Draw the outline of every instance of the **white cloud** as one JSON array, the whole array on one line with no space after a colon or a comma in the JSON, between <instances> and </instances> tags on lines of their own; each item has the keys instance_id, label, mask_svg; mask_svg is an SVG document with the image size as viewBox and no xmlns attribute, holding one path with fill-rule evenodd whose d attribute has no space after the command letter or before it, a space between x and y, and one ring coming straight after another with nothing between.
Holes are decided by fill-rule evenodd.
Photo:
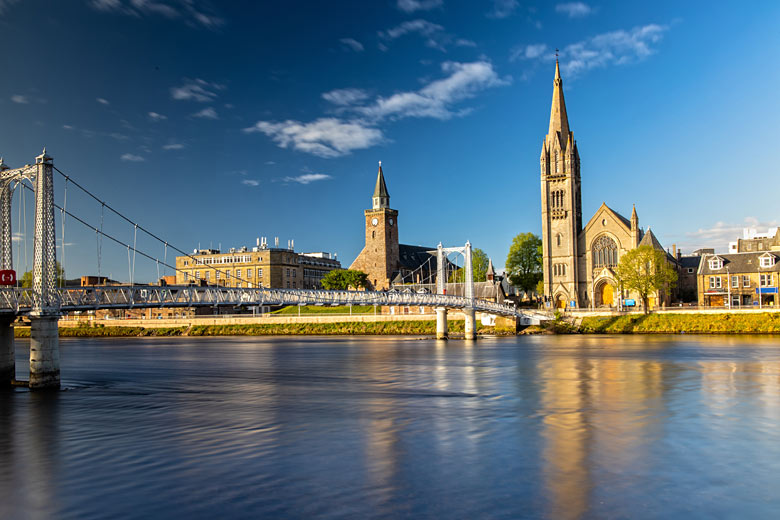
<instances>
[{"instance_id":1,"label":"white cloud","mask_svg":"<svg viewBox=\"0 0 780 520\"><path fill-rule=\"evenodd\" d=\"M279 122L258 121L254 126L243 130L247 133L262 133L270 137L279 146L283 148L291 147L296 150L327 158L337 157L349 154L353 150L369 148L383 141L383 135L380 130L366 125L358 121L346 121L336 118L321 118L308 123L290 120Z\"/></svg>"},{"instance_id":2,"label":"white cloud","mask_svg":"<svg viewBox=\"0 0 780 520\"><path fill-rule=\"evenodd\" d=\"M520 59L534 59L542 57L548 50L547 44L530 44L526 46L521 46L512 51L510 55L510 61L514 61Z\"/></svg>"},{"instance_id":3,"label":"white cloud","mask_svg":"<svg viewBox=\"0 0 780 520\"><path fill-rule=\"evenodd\" d=\"M570 18L584 17L588 15L592 12L592 8L586 4L582 2L571 2L556 5L555 10L557 12L566 14Z\"/></svg>"},{"instance_id":4,"label":"white cloud","mask_svg":"<svg viewBox=\"0 0 780 520\"><path fill-rule=\"evenodd\" d=\"M330 179L333 178L329 175L325 174L308 173L294 177L286 177L282 180L285 182L296 182L305 185L317 181Z\"/></svg>"},{"instance_id":5,"label":"white cloud","mask_svg":"<svg viewBox=\"0 0 780 520\"><path fill-rule=\"evenodd\" d=\"M167 119L167 116L157 113L152 111L148 113L148 117L153 121L162 121Z\"/></svg>"},{"instance_id":6,"label":"white cloud","mask_svg":"<svg viewBox=\"0 0 780 520\"><path fill-rule=\"evenodd\" d=\"M168 143L170 144L163 145L162 148L164 150L180 150L185 148L185 145L180 143Z\"/></svg>"},{"instance_id":7,"label":"white cloud","mask_svg":"<svg viewBox=\"0 0 780 520\"><path fill-rule=\"evenodd\" d=\"M385 39L392 40L410 33L418 33L423 36L430 36L437 32L441 32L444 30L443 26L421 19L412 20L404 22L397 26L385 31L380 31L379 36Z\"/></svg>"},{"instance_id":8,"label":"white cloud","mask_svg":"<svg viewBox=\"0 0 780 520\"><path fill-rule=\"evenodd\" d=\"M191 26L216 29L224 24L224 19L214 14L208 12L210 5L201 0L89 0L89 5L95 9L104 12L132 16L138 18L146 16L160 16L173 20L180 20Z\"/></svg>"},{"instance_id":9,"label":"white cloud","mask_svg":"<svg viewBox=\"0 0 780 520\"><path fill-rule=\"evenodd\" d=\"M651 45L660 42L669 26L650 24L640 27L636 27L630 30L619 30L601 34L584 41L569 45L561 51L561 65L563 72L572 75L595 68L604 67L608 65L621 65L644 59L655 52Z\"/></svg>"},{"instance_id":10,"label":"white cloud","mask_svg":"<svg viewBox=\"0 0 780 520\"><path fill-rule=\"evenodd\" d=\"M355 52L360 52L364 50L363 44L356 40L352 38L342 38L338 41L346 48Z\"/></svg>"},{"instance_id":11,"label":"white cloud","mask_svg":"<svg viewBox=\"0 0 780 520\"><path fill-rule=\"evenodd\" d=\"M141 156L129 153L125 153L119 158L123 161L130 162L144 162L145 158Z\"/></svg>"},{"instance_id":12,"label":"white cloud","mask_svg":"<svg viewBox=\"0 0 780 520\"><path fill-rule=\"evenodd\" d=\"M260 184L259 181L251 179L245 179L241 181L241 184L254 187L258 186Z\"/></svg>"},{"instance_id":13,"label":"white cloud","mask_svg":"<svg viewBox=\"0 0 780 520\"><path fill-rule=\"evenodd\" d=\"M493 8L486 14L490 18L494 18L501 19L509 17L519 5L518 0L493 0Z\"/></svg>"},{"instance_id":14,"label":"white cloud","mask_svg":"<svg viewBox=\"0 0 780 520\"><path fill-rule=\"evenodd\" d=\"M322 94L322 98L336 105L344 106L351 105L361 102L368 98L368 93L364 90L356 88L347 88L343 89L337 89Z\"/></svg>"},{"instance_id":15,"label":"white cloud","mask_svg":"<svg viewBox=\"0 0 780 520\"><path fill-rule=\"evenodd\" d=\"M192 117L215 120L220 118L214 108L210 107L207 107L196 113L192 114Z\"/></svg>"},{"instance_id":16,"label":"white cloud","mask_svg":"<svg viewBox=\"0 0 780 520\"><path fill-rule=\"evenodd\" d=\"M105 105L109 105L110 104L109 101L103 98L98 97L96 100L99 104Z\"/></svg>"},{"instance_id":17,"label":"white cloud","mask_svg":"<svg viewBox=\"0 0 780 520\"><path fill-rule=\"evenodd\" d=\"M738 238L742 238L744 228L754 229L760 233L766 233L768 230L772 236L780 224L777 220L765 221L761 221L754 217L746 217L742 223L728 223L719 221L709 228L701 228L694 232L689 232L685 233L685 239L679 244L680 248L689 252L701 248L713 248L717 251L728 252L728 242L735 242Z\"/></svg>"},{"instance_id":18,"label":"white cloud","mask_svg":"<svg viewBox=\"0 0 780 520\"><path fill-rule=\"evenodd\" d=\"M30 101L28 97L23 95L16 94L11 96L11 101L18 104L28 104Z\"/></svg>"},{"instance_id":19,"label":"white cloud","mask_svg":"<svg viewBox=\"0 0 780 520\"><path fill-rule=\"evenodd\" d=\"M68 130L74 130L75 128L74 126L66 124L65 123L62 127L63 129Z\"/></svg>"},{"instance_id":20,"label":"white cloud","mask_svg":"<svg viewBox=\"0 0 780 520\"><path fill-rule=\"evenodd\" d=\"M179 87L172 87L170 90L172 98L176 100L191 100L201 102L210 102L217 98L217 92L226 89L224 85L208 82L201 79L197 79L193 80L185 79L185 83Z\"/></svg>"},{"instance_id":21,"label":"white cloud","mask_svg":"<svg viewBox=\"0 0 780 520\"><path fill-rule=\"evenodd\" d=\"M447 62L442 64L442 70L450 75L445 78L431 82L420 90L413 92L401 92L385 98L380 97L372 105L354 108L361 114L374 119L416 117L429 117L445 120L459 114L451 109L451 105L473 96L479 91L491 87L507 85L511 82L508 78L502 79L496 73L491 63L484 61L467 63Z\"/></svg>"},{"instance_id":22,"label":"white cloud","mask_svg":"<svg viewBox=\"0 0 780 520\"><path fill-rule=\"evenodd\" d=\"M443 6L443 0L397 0L397 8L405 12L410 13L417 11L425 11L437 8Z\"/></svg>"}]
</instances>

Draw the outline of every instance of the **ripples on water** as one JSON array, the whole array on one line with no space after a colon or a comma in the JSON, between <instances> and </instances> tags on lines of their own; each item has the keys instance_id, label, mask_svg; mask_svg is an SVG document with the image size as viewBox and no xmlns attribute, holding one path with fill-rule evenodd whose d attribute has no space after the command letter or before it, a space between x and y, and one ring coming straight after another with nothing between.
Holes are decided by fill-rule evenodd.
<instances>
[{"instance_id":1,"label":"ripples on water","mask_svg":"<svg viewBox=\"0 0 780 520\"><path fill-rule=\"evenodd\" d=\"M53 395L19 391L0 393L0 518L518 518L776 518L780 507L780 348L776 339L754 338L544 336L445 342L402 338L177 338L61 341L64 390ZM17 343L19 378L25 377L28 343Z\"/></svg>"}]
</instances>

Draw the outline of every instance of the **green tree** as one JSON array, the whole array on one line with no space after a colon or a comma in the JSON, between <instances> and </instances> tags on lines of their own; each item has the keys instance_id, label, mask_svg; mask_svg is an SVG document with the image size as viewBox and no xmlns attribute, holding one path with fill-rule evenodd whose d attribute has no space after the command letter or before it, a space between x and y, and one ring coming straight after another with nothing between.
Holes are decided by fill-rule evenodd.
<instances>
[{"instance_id":1,"label":"green tree","mask_svg":"<svg viewBox=\"0 0 780 520\"><path fill-rule=\"evenodd\" d=\"M26 271L18 281L20 286L24 288L31 288L33 284L33 278L32 271ZM65 278L65 274L64 270L59 261L57 261L55 270L56 276L56 286L64 286Z\"/></svg>"},{"instance_id":2,"label":"green tree","mask_svg":"<svg viewBox=\"0 0 780 520\"><path fill-rule=\"evenodd\" d=\"M657 291L668 290L676 284L677 278L677 272L667 263L666 253L645 244L622 255L615 272L619 288L636 292L641 298L645 313L648 313L648 304L649 296Z\"/></svg>"},{"instance_id":3,"label":"green tree","mask_svg":"<svg viewBox=\"0 0 780 520\"><path fill-rule=\"evenodd\" d=\"M537 235L530 233L519 233L512 241L505 265L510 282L527 293L531 293L543 278L542 263L542 241Z\"/></svg>"},{"instance_id":4,"label":"green tree","mask_svg":"<svg viewBox=\"0 0 780 520\"><path fill-rule=\"evenodd\" d=\"M326 274L321 280L322 288L329 290L345 290L351 287L355 289L364 288L368 287L368 278L366 273L356 270L335 269Z\"/></svg>"},{"instance_id":5,"label":"green tree","mask_svg":"<svg viewBox=\"0 0 780 520\"><path fill-rule=\"evenodd\" d=\"M475 282L482 282L486 281L487 271L489 259L485 252L477 247L472 250L472 280ZM452 283L465 281L465 277L463 268L459 268L451 273L449 277L448 282Z\"/></svg>"}]
</instances>

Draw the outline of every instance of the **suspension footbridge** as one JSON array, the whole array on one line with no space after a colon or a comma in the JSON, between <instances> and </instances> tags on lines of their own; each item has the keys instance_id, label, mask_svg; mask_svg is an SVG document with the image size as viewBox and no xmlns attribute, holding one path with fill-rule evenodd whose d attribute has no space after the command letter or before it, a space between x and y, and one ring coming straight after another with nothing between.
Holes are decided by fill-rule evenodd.
<instances>
[{"instance_id":1,"label":"suspension footbridge","mask_svg":"<svg viewBox=\"0 0 780 520\"><path fill-rule=\"evenodd\" d=\"M447 310L461 310L466 318L466 338L473 338L475 334L475 312L481 312L516 318L521 325L537 324L547 317L540 313L516 309L515 306L476 299L471 278L471 247L468 242L464 248L444 248L440 245L437 251L437 293L381 291L336 291L297 289L278 289L259 287L233 287L186 285L178 286L153 286L134 283L135 256L139 255L172 270L177 268L167 263L167 253L169 248L183 255L190 256L116 210L70 177L54 167L53 160L44 150L32 165L11 169L0 161L0 270L13 270L12 196L14 189L21 187L31 191L35 196L33 246L32 288L14 287L0 288L0 385L9 384L15 377L13 321L20 315L28 315L31 325L30 363L30 388L57 388L60 382L58 319L64 313L88 310L174 307L245 307L279 305L360 305L433 307L437 312L437 338L447 338ZM96 233L99 238L111 241L127 249L131 284L73 288L58 287L55 228L55 209L60 212L63 229L66 216ZM94 225L67 209L67 192L61 205L56 204L54 198L54 171L64 178L66 187L73 184L101 205L100 223ZM446 294L445 255L450 252L464 253L466 281L464 296ZM126 243L103 230L103 212L107 209L117 215L133 228L133 244ZM139 249L135 239L139 230L164 245L165 255L163 260Z\"/></svg>"}]
</instances>

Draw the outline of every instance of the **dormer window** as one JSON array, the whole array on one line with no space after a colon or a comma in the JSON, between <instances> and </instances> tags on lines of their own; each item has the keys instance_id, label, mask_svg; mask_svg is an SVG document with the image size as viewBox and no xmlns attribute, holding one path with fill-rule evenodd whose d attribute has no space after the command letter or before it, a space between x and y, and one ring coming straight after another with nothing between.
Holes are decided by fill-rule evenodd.
<instances>
[{"instance_id":1,"label":"dormer window","mask_svg":"<svg viewBox=\"0 0 780 520\"><path fill-rule=\"evenodd\" d=\"M709 260L709 268L712 270L718 270L722 268L723 266L723 261L720 257L715 257Z\"/></svg>"},{"instance_id":2,"label":"dormer window","mask_svg":"<svg viewBox=\"0 0 780 520\"><path fill-rule=\"evenodd\" d=\"M769 254L765 254L760 257L760 266L763 268L767 268L772 267L775 265L776 261L776 257L773 255Z\"/></svg>"}]
</instances>

